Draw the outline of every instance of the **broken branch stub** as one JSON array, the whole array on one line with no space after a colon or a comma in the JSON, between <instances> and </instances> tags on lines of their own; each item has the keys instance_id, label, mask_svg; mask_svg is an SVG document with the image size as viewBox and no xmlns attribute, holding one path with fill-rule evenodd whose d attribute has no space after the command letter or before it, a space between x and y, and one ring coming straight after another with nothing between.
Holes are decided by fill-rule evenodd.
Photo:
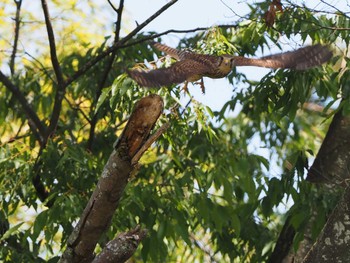
<instances>
[{"instance_id":1,"label":"broken branch stub","mask_svg":"<svg viewBox=\"0 0 350 263\"><path fill-rule=\"evenodd\" d=\"M139 149L143 149L143 145L147 140L153 127L163 110L163 102L161 97L157 95L150 95L143 98L137 103L121 136L115 148L111 154L103 170L95 190L92 195L78 223L69 238L66 250L63 254L59 262L91 262L94 258L94 250L97 243L103 233L108 229L114 213L118 205L133 168L132 158L138 153Z\"/></svg>"},{"instance_id":2,"label":"broken branch stub","mask_svg":"<svg viewBox=\"0 0 350 263\"><path fill-rule=\"evenodd\" d=\"M162 99L159 95L152 94L142 99L135 105L135 109L130 117L128 122L115 148L122 147L126 147L129 158L132 159L138 151L148 139L150 132L153 128L163 109L163 103Z\"/></svg>"},{"instance_id":3,"label":"broken branch stub","mask_svg":"<svg viewBox=\"0 0 350 263\"><path fill-rule=\"evenodd\" d=\"M141 240L147 235L147 231L142 229L138 225L136 228L124 233L119 234L117 237L107 243L107 244L102 251L93 261L93 263L109 263L124 262L132 256L137 248Z\"/></svg>"}]
</instances>

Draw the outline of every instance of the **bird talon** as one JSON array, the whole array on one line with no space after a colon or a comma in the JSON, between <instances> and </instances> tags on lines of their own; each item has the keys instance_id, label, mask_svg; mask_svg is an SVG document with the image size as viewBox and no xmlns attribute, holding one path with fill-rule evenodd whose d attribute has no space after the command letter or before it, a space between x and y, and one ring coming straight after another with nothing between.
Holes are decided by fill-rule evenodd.
<instances>
[{"instance_id":1,"label":"bird talon","mask_svg":"<svg viewBox=\"0 0 350 263\"><path fill-rule=\"evenodd\" d=\"M200 82L194 82L194 84L200 85L201 90L204 95L205 93L205 88L203 78L202 78Z\"/></svg>"},{"instance_id":2,"label":"bird talon","mask_svg":"<svg viewBox=\"0 0 350 263\"><path fill-rule=\"evenodd\" d=\"M188 90L188 82L186 81L182 89L185 93L186 93L190 92Z\"/></svg>"}]
</instances>

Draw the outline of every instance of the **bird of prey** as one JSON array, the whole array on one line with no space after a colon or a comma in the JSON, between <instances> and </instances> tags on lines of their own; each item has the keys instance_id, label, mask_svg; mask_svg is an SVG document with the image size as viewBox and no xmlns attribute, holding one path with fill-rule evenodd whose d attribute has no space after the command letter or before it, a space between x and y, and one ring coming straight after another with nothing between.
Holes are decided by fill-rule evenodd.
<instances>
[{"instance_id":1,"label":"bird of prey","mask_svg":"<svg viewBox=\"0 0 350 263\"><path fill-rule=\"evenodd\" d=\"M203 77L216 78L222 78L228 75L234 66L253 66L277 69L290 69L303 70L318 66L329 60L332 56L332 52L325 46L318 44L301 48L294 51L286 52L258 58L249 58L241 56L235 56L226 54L220 56L200 54L186 50L178 50L159 43L153 43L154 47L177 60L177 61L167 68L162 68L148 71L133 69L127 71L130 77L136 81L140 86L149 87L158 87L185 82L184 90L187 90L187 83L197 81L201 79L201 84L202 90L204 93Z\"/></svg>"}]
</instances>

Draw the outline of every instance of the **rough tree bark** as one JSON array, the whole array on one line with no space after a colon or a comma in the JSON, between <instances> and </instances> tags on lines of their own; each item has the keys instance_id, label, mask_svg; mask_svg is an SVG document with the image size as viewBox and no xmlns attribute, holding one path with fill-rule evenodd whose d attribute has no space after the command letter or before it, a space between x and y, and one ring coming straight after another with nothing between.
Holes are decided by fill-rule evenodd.
<instances>
[{"instance_id":1,"label":"rough tree bark","mask_svg":"<svg viewBox=\"0 0 350 263\"><path fill-rule=\"evenodd\" d=\"M91 262L95 259L94 250L97 243L102 234L108 229L113 215L118 205L130 175L133 171L135 165L146 149L143 145L150 145L149 138L154 141L155 137L149 137L150 133L161 113L163 109L163 102L160 96L156 95L151 95L142 99L137 103L121 136L103 170L95 190L92 195L77 225L70 236L68 242L67 247L59 262L63 263L84 262ZM96 262L102 262L100 258L113 258L113 262L123 262L133 254L142 238L147 234L138 227L130 232L121 234L115 239L109 243L103 251L102 255L96 258Z\"/></svg>"},{"instance_id":2,"label":"rough tree bark","mask_svg":"<svg viewBox=\"0 0 350 263\"><path fill-rule=\"evenodd\" d=\"M340 187L345 187L348 185L350 176L349 170L350 166L350 116L344 115L341 108L335 115L324 140L313 164L308 173L307 180L314 183L323 183L331 191ZM349 250L350 238L350 209L349 205L350 197L350 190L348 186L343 197L339 202L333 211L319 236L317 242L312 247L302 262L308 263L315 262L350 262L350 254Z\"/></svg>"},{"instance_id":3,"label":"rough tree bark","mask_svg":"<svg viewBox=\"0 0 350 263\"><path fill-rule=\"evenodd\" d=\"M348 187L346 192L330 216L316 243L314 245L312 239L308 235L308 228L312 226L313 220L317 220L317 211L313 211L314 215L308 224L305 234L305 238L300 245L300 249L294 253L291 249L291 246L295 233L290 227L286 226L282 229L289 231L282 231L276 244L273 255L279 260L274 262L272 258L269 262L297 263L298 262L310 263L317 262L350 262L350 255L349 251L350 239L350 211L349 207L350 199L350 190ZM330 190L328 191L333 191L338 188L346 187L349 182L350 172L350 117L343 114L341 108L334 116L327 133L314 162L309 171L306 179L312 183L322 184ZM289 250L285 248L287 243ZM288 219L285 224L289 224Z\"/></svg>"},{"instance_id":4,"label":"rough tree bark","mask_svg":"<svg viewBox=\"0 0 350 263\"><path fill-rule=\"evenodd\" d=\"M347 187L345 193L342 198L339 202L331 215L313 247L312 247L303 261L303 263L311 263L330 262L345 263L350 262L350 248L349 250L350 242L350 187Z\"/></svg>"}]
</instances>

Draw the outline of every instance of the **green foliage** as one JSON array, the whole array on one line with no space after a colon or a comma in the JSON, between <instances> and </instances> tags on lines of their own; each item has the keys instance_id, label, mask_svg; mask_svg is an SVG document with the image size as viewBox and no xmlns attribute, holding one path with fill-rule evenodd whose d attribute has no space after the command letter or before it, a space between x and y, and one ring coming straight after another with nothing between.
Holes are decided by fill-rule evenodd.
<instances>
[{"instance_id":1,"label":"green foliage","mask_svg":"<svg viewBox=\"0 0 350 263\"><path fill-rule=\"evenodd\" d=\"M41 153L36 136L28 129L27 116L12 93L0 83L0 132L1 136L0 155L0 257L5 262L56 262L65 245L74 225L79 218L96 184L115 142L135 104L139 99L151 93L158 93L164 99L165 113L155 128L170 120L170 127L147 153L139 172L128 184L109 231L101 240L101 246L116 234L140 224L149 230L149 236L143 241L134 257L136 261L163 262L203 262L211 260L221 262L265 262L269 257L282 225L288 216L297 233L293 246L297 248L314 209L318 210L320 219L313 225L312 234L316 238L339 195L337 191L330 193L324 189L315 187L304 181L310 159L314 158L330 121L328 110L335 110L340 97L344 99L338 110L349 113L349 67L338 68L337 61L343 59L348 66L350 60L340 55L327 65L303 72L277 70L269 73L256 83L234 69L227 79L236 88L220 110L215 111L182 93L178 86L156 89L145 89L137 86L125 73L125 69L139 63L142 68L145 59L152 65L159 55L145 42L118 49L109 74L105 78L105 70L109 64L108 58L102 60L67 87L57 128ZM347 30L330 30L330 28L349 28L349 18L343 14L319 15L305 7L285 6L283 13L277 14L274 28L268 28L262 18L268 7L267 2L251 5L251 12L234 27L215 28L180 39L179 47L189 47L207 54L235 53L249 56L266 49L272 44L281 47L280 36L291 39L298 37L303 41L350 44ZM36 41L36 46L42 48L35 59L20 52L19 56L24 62L10 80L19 87L40 119L47 123L52 111L56 91L55 76L49 61L47 43ZM63 24L58 39L62 39L77 25L77 30L58 51L63 74L67 78L74 75L77 70L103 52L111 43L111 37L102 38L89 30L92 40L81 33L85 28L78 27L76 21L62 14ZM49 197L41 202L33 185L34 176L39 176ZM56 1L56 8L70 9L68 14L84 15L74 1L63 7ZM324 107L323 112L310 111L306 105L316 103ZM188 107L178 107L182 96L191 101ZM131 41L138 41L153 34L140 34ZM9 48L8 44L0 43L0 51ZM96 119L95 130L91 130L91 122ZM11 33L4 29L6 36L10 40ZM92 13L99 6L89 6ZM37 161L41 169L36 170Z\"/></svg>"}]
</instances>

